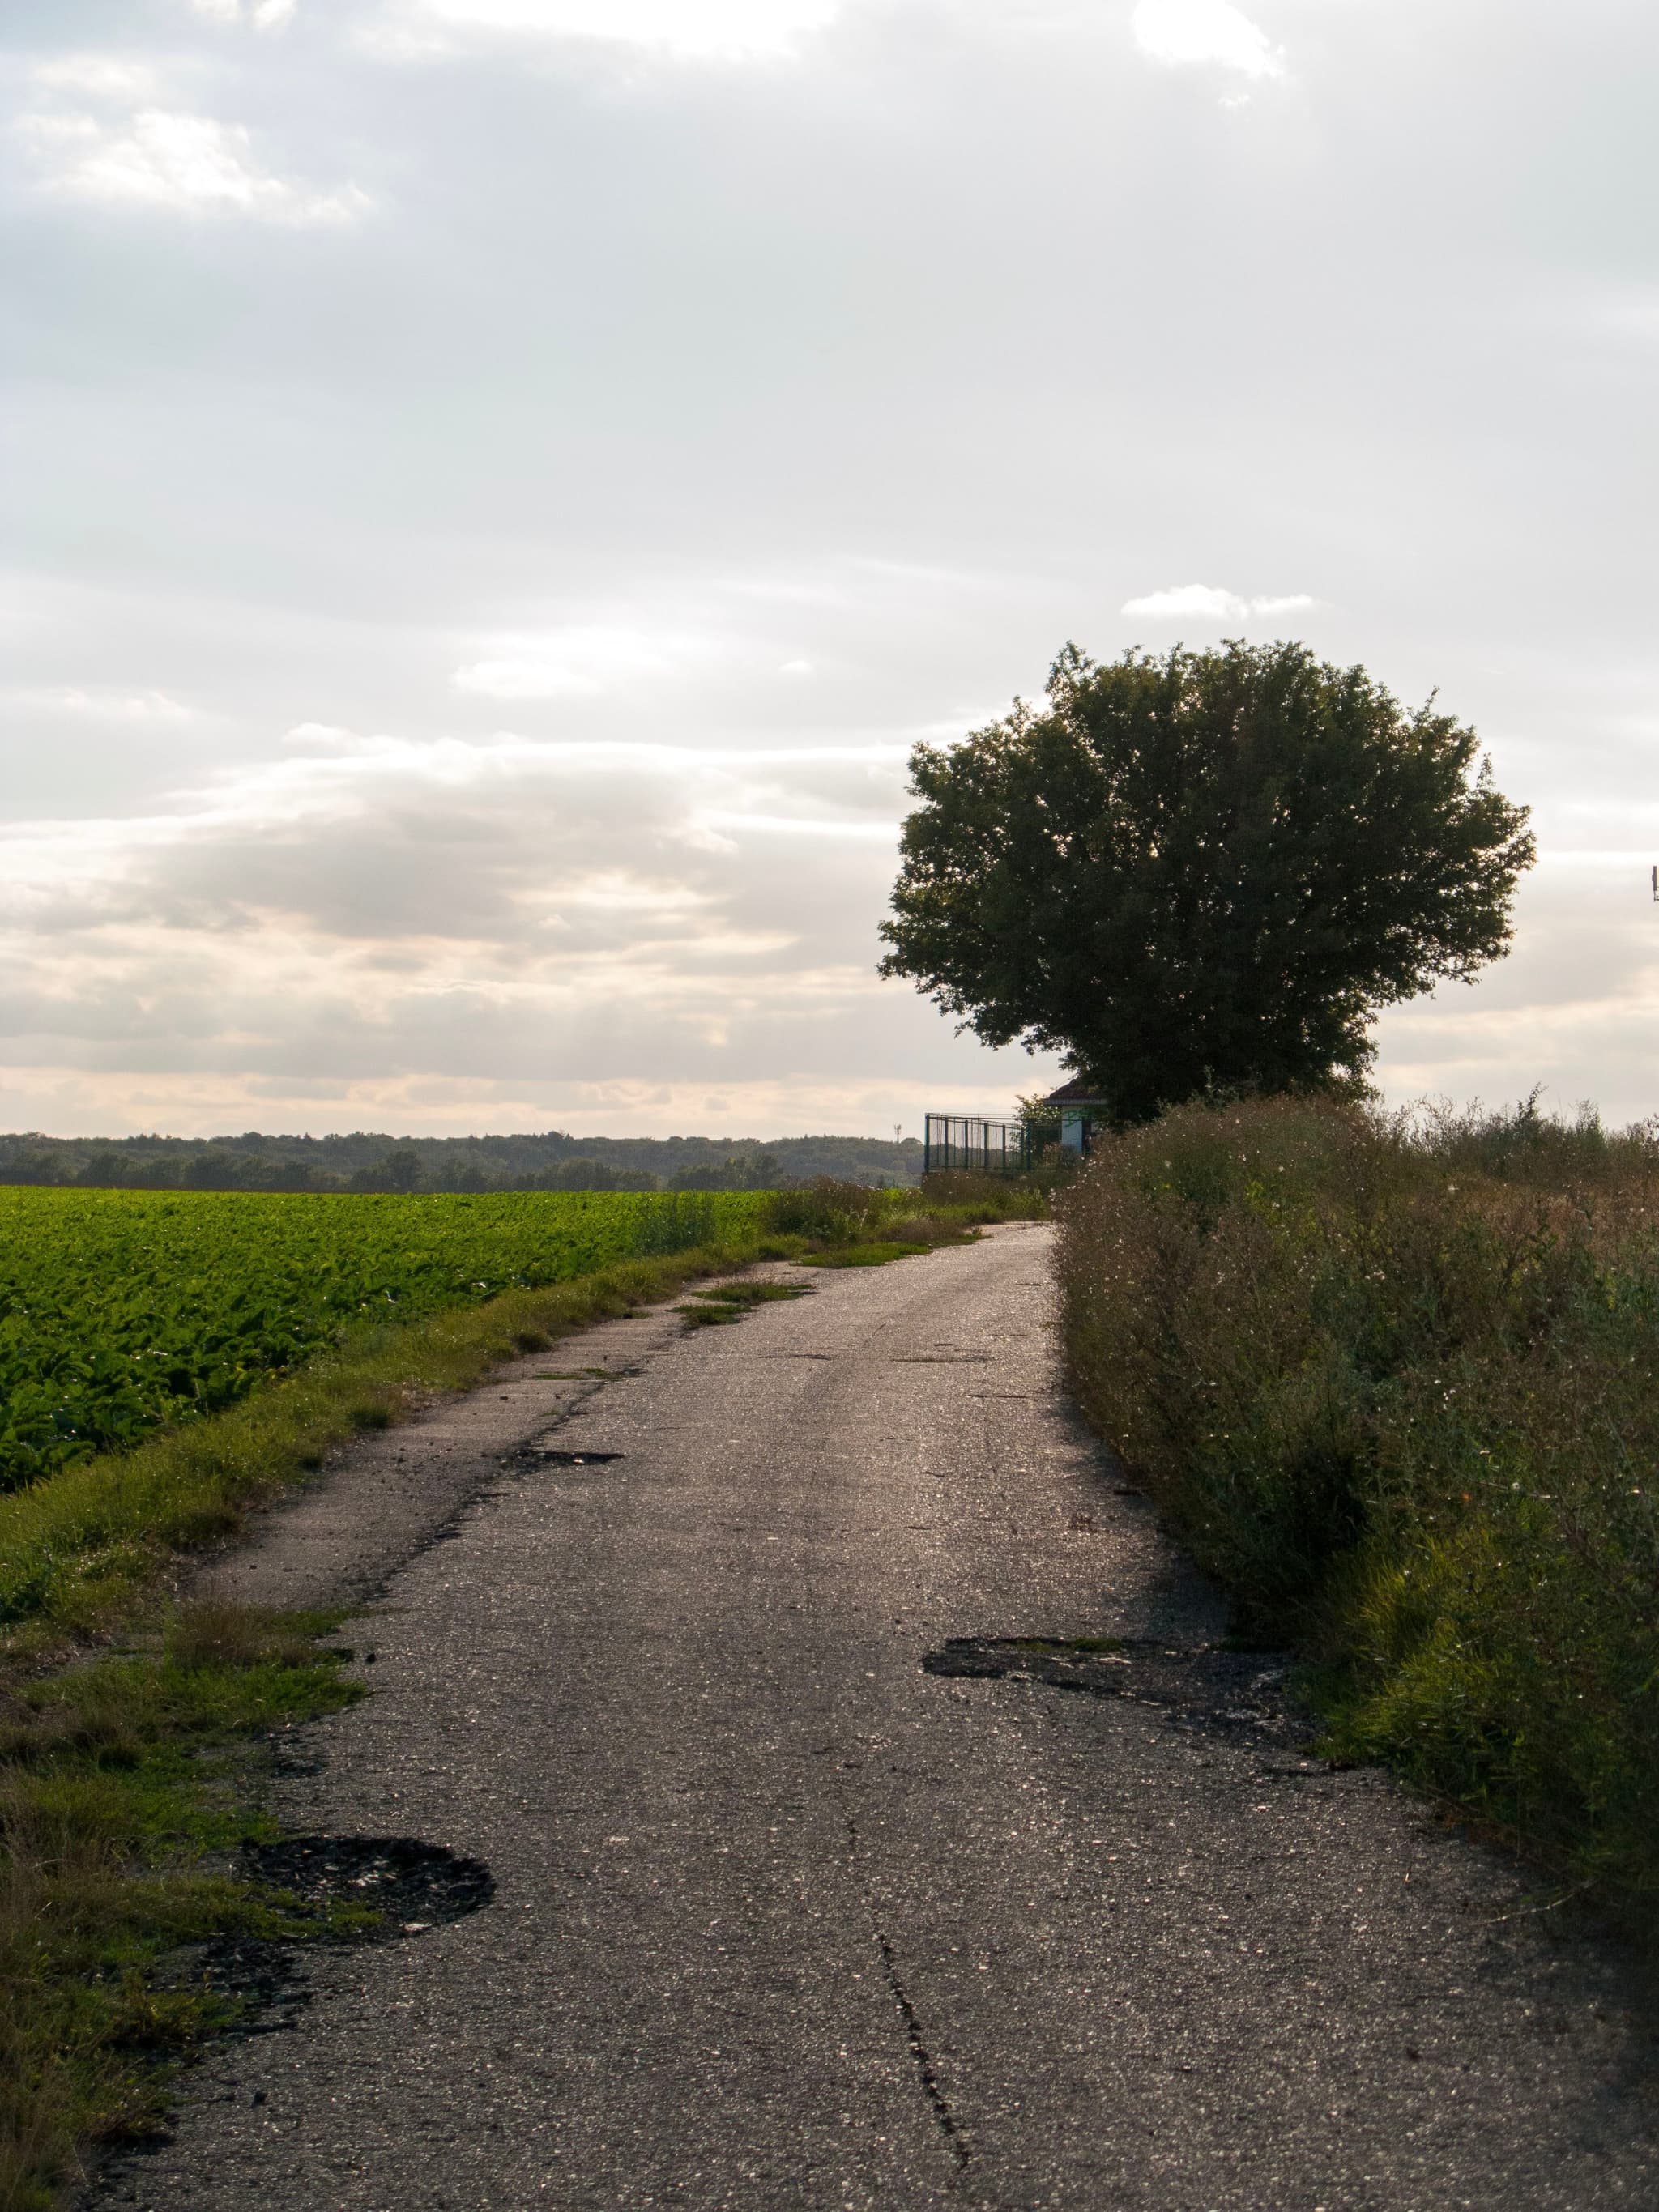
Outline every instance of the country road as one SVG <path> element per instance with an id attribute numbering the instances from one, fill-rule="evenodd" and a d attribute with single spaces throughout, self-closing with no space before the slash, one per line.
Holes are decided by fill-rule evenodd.
<path id="1" fill-rule="evenodd" d="M 347 1631 L 374 1696 L 312 1731 L 277 1793 L 286 1824 L 321 1836 L 418 1838 L 487 1863 L 495 1889 L 484 1907 L 397 1941 L 316 1954 L 291 2028 L 222 2045 L 189 2081 L 174 2141 L 111 2170 L 88 2202 L 173 2212 L 510 2212 L 532 2207 L 1133 2212 L 1567 2212 L 1659 2203 L 1653 2051 L 1614 1953 L 1560 1934 L 1511 1869 L 1374 1772 L 1333 1772 L 1306 1753 L 1272 1661 L 1218 1650 L 1224 1613 L 1068 1413 L 1057 1389 L 1044 1229 L 1023 1226 L 874 1271 L 772 1270 L 811 1294 L 690 1334 L 665 1312 L 608 1324 L 408 1427 L 373 1438 L 214 1571 L 216 1587 L 264 1602 L 367 1605 Z"/>

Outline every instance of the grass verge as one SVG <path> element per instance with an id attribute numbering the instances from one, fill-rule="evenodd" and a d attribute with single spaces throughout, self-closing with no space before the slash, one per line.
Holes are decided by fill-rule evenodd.
<path id="1" fill-rule="evenodd" d="M 49 2212 L 83 2169 L 81 2146 L 141 2139 L 163 2125 L 176 2064 L 204 2036 L 234 2025 L 242 2008 L 185 1948 L 230 1936 L 294 1941 L 341 1930 L 337 1921 L 213 1866 L 235 1844 L 273 1832 L 249 1803 L 253 1741 L 349 1703 L 358 1692 L 316 1641 L 326 1621 L 216 1606 L 185 1608 L 155 1624 L 131 1647 L 8 1690 L 0 1700 L 0 2205 L 7 2212 Z"/>
<path id="2" fill-rule="evenodd" d="M 1181 1112 L 1103 1144 L 1062 1208 L 1060 1271 L 1065 1346 L 1078 1398 L 1234 1599 L 1245 1633 L 1301 1648 L 1339 1753 L 1384 1759 L 1618 1908 L 1627 1923 L 1659 1936 L 1659 1142 L 1650 1129 L 1610 1137 L 1589 1117 L 1563 1125 L 1534 1111 L 1412 1121 L 1333 1105 L 1282 1100 Z"/>
<path id="3" fill-rule="evenodd" d="M 709 1290 L 692 1292 L 690 1302 L 676 1308 L 688 1330 L 735 1322 L 763 1304 L 793 1301 L 808 1294 L 805 1287 L 777 1282 L 745 1280 L 720 1285 Z"/>
<path id="4" fill-rule="evenodd" d="M 809 1256 L 803 1264 L 823 1268 L 869 1267 L 884 1265 L 902 1258 L 919 1255 L 939 1248 L 937 1243 L 893 1238 L 851 1244 Z"/>

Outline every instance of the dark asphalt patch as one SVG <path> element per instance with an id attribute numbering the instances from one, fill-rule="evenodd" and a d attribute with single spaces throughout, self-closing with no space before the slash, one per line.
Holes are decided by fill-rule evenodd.
<path id="1" fill-rule="evenodd" d="M 303 1962 L 303 1946 L 290 1941 L 222 1934 L 202 1942 L 183 1946 L 170 1957 L 160 1985 L 231 2000 L 238 2008 L 219 2032 L 240 2037 L 282 2032 L 294 2027 L 298 2009 L 310 2002 L 310 1989 Z"/>
<path id="2" fill-rule="evenodd" d="M 363 1906 L 382 1916 L 377 1924 L 322 1928 L 302 1939 L 266 1938 L 228 1934 L 179 1947 L 159 1978 L 160 1986 L 222 1998 L 230 2008 L 217 2033 L 235 2041 L 294 2031 L 312 2000 L 307 1955 L 318 1942 L 355 1945 L 400 1940 L 459 1919 L 492 1902 L 495 1880 L 485 1863 L 416 1838 L 299 1836 L 240 1847 L 240 1873 L 322 1911 L 343 1905 Z M 125 2142 L 99 2166 L 99 2202 L 134 2203 L 130 2191 L 149 2162 L 174 2141 L 171 2129 L 159 2126 L 143 2138 Z M 268 2093 L 259 2089 L 251 2101 L 264 2106 Z"/>
<path id="3" fill-rule="evenodd" d="M 484 1862 L 457 1855 L 444 1847 L 411 1838 L 344 1838 L 313 1835 L 242 1846 L 244 1869 L 254 1879 L 291 1893 L 316 1906 L 349 1905 L 368 1908 L 384 1916 L 379 1927 L 362 1931 L 367 1941 L 420 1933 L 434 1925 L 454 1922 L 492 1902 L 495 1881 Z"/>
<path id="4" fill-rule="evenodd" d="M 928 1674 L 963 1679 L 1014 1680 L 1097 1696 L 1118 1698 L 1162 1708 L 1182 1721 L 1291 1741 L 1307 1737 L 1310 1723 L 1295 1705 L 1289 1691 L 1290 1661 L 1285 1655 L 1235 1650 L 1214 1644 L 1180 1649 L 1144 1639 L 967 1637 L 953 1638 L 922 1656 L 920 1666 Z"/>
<path id="5" fill-rule="evenodd" d="M 531 1445 L 520 1448 L 508 1455 L 516 1464 L 568 1467 L 608 1464 L 625 1456 L 620 1451 L 592 1449 L 580 1450 Z"/>
<path id="6" fill-rule="evenodd" d="M 896 1355 L 894 1364 L 991 1364 L 990 1354 L 981 1352 L 936 1352 L 906 1355 Z"/>
<path id="7" fill-rule="evenodd" d="M 483 1863 L 415 1838 L 343 1838 L 301 1835 L 270 1843 L 242 1845 L 240 1872 L 259 1886 L 281 1892 L 320 1912 L 347 1904 L 382 1916 L 368 1925 L 320 1925 L 305 1936 L 272 1938 L 227 1933 L 178 1948 L 160 1978 L 162 1986 L 222 1997 L 235 2006 L 220 2032 L 240 2039 L 289 2030 L 312 1996 L 307 1956 L 318 1942 L 356 1944 L 400 1939 L 463 1917 L 492 1901 L 495 1879 Z"/>

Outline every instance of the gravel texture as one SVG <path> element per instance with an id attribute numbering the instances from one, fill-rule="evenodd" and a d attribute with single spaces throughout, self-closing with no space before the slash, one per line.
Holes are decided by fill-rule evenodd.
<path id="1" fill-rule="evenodd" d="M 283 1815 L 307 1836 L 422 1838 L 488 1866 L 494 1901 L 407 1941 L 320 1954 L 295 2027 L 222 2045 L 190 2080 L 175 2140 L 108 2171 L 92 2202 L 184 2212 L 518 2212 L 518 2208 L 1068 2208 L 1068 2212 L 1576 2212 L 1659 2202 L 1651 2043 L 1618 1952 L 1562 1931 L 1516 1872 L 1373 1772 L 1332 1773 L 1307 1753 L 1272 1659 L 1218 1653 L 1223 1613 L 1058 1397 L 1042 1228 L 1022 1226 L 879 1270 L 788 1271 L 814 1294 L 691 1334 L 665 1313 L 604 1326 L 412 1426 L 374 1437 L 212 1572 L 216 1586 L 268 1603 L 367 1602 L 349 1632 L 376 1695 L 319 1726 L 280 1790 Z"/>

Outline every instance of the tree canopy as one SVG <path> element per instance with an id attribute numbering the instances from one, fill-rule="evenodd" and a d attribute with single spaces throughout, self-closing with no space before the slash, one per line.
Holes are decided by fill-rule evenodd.
<path id="1" fill-rule="evenodd" d="M 1446 979 L 1466 981 L 1508 948 L 1515 883 L 1535 855 L 1526 813 L 1498 792 L 1474 731 L 1427 704 L 1409 714 L 1362 668 L 1322 664 L 1303 645 L 1230 643 L 1213 652 L 1130 653 L 1103 666 L 1068 644 L 1053 665 L 1044 703 L 1025 705 L 948 749 L 921 744 L 911 753 L 911 791 L 921 803 L 906 820 L 881 972 L 908 977 L 988 1043 L 1054 1049 L 1127 1122 L 1198 1095 L 1359 1085 L 1375 1052 L 1368 1028 L 1378 1010 Z"/>

